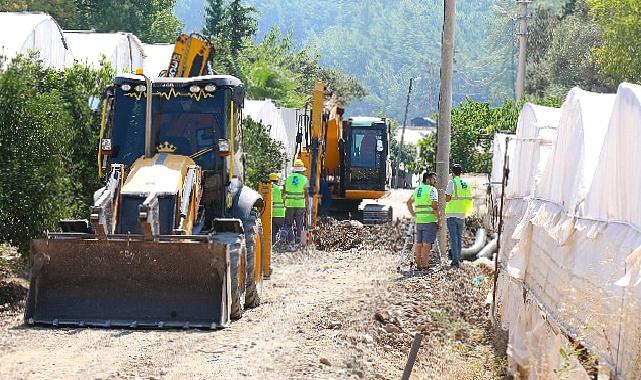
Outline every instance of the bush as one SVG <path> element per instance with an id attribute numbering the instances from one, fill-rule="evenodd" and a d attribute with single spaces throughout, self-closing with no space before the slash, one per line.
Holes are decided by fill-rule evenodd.
<path id="1" fill-rule="evenodd" d="M 7 64 L 2 60 L 4 69 L 0 74 L 0 195 L 0 241 L 15 245 L 23 255 L 28 252 L 30 239 L 55 228 L 58 220 L 67 217 L 87 216 L 92 194 L 99 186 L 100 181 L 96 170 L 97 136 L 99 125 L 99 116 L 88 108 L 88 96 L 100 94 L 112 71 L 107 68 L 95 71 L 78 65 L 63 71 L 45 68 L 36 55 L 27 57 L 17 57 Z"/>
<path id="2" fill-rule="evenodd" d="M 279 172 L 282 168 L 286 157 L 284 152 L 285 150 L 281 142 L 273 140 L 269 135 L 262 124 L 254 122 L 251 118 L 247 118 L 243 120 L 244 127 L 243 134 L 243 148 L 247 158 L 245 164 L 245 184 L 250 187 L 256 189 L 260 181 L 267 181 L 270 172 Z"/>

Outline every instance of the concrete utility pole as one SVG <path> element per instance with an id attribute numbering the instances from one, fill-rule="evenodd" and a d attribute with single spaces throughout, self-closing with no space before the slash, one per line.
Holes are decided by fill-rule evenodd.
<path id="1" fill-rule="evenodd" d="M 516 89 L 516 101 L 520 101 L 524 95 L 525 89 L 526 64 L 527 56 L 527 51 L 528 5 L 532 2 L 529 0 L 517 0 L 517 4 L 519 5 L 519 14 L 518 18 L 519 22 L 519 30 L 517 34 L 519 39 L 519 50 L 518 65 Z"/>
<path id="2" fill-rule="evenodd" d="M 414 78 L 410 78 L 408 93 L 407 92 L 406 106 L 402 128 L 400 141 L 398 147 L 395 176 L 394 183 L 394 188 L 399 188 L 398 183 L 400 166 L 403 144 L 404 146 L 404 137 L 406 122 L 407 122 L 408 110 L 410 102 L 411 94 L 413 86 L 413 82 L 422 79 L 419 77 Z"/>
<path id="3" fill-rule="evenodd" d="M 444 0 L 444 17 L 442 37 L 441 69 L 440 84 L 439 116 L 437 134 L 437 145 L 436 166 L 438 183 L 440 211 L 443 223 L 445 221 L 444 217 L 445 203 L 445 190 L 449 177 L 449 162 L 451 138 L 451 120 L 454 50 L 455 19 L 456 11 L 456 0 Z M 440 253 L 443 254 L 446 250 L 447 233 L 445 223 L 442 224 L 439 230 L 438 245 Z"/>

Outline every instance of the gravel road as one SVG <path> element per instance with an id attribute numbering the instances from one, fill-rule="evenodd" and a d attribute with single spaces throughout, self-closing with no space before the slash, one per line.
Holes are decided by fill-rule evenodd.
<path id="1" fill-rule="evenodd" d="M 20 308 L 0 315 L 0 379 L 273 379 L 340 379 L 347 378 L 400 379 L 414 331 L 427 334 L 412 379 L 432 378 L 437 374 L 441 378 L 498 378 L 502 359 L 494 355 L 487 332 L 484 303 L 489 286 L 483 282 L 478 286 L 470 285 L 480 271 L 467 265 L 454 275 L 443 267 L 430 276 L 407 279 L 395 271 L 396 253 L 366 249 L 353 249 L 331 253 L 316 251 L 275 254 L 271 281 L 266 281 L 265 302 L 226 329 L 215 331 L 155 331 L 60 328 L 27 328 L 22 326 Z M 433 292 L 429 289 L 444 288 L 448 277 L 456 278 L 467 297 L 458 310 L 451 300 L 458 296 L 445 291 Z"/>

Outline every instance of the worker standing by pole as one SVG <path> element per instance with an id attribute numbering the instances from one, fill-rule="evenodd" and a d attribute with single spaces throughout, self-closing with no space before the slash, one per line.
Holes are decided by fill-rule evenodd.
<path id="1" fill-rule="evenodd" d="M 529 0 L 518 0 L 517 2 L 519 6 L 519 32 L 517 33 L 519 41 L 519 48 L 518 65 L 516 89 L 516 102 L 520 101 L 524 95 L 525 89 L 526 64 L 527 56 L 527 39 L 528 31 L 527 33 L 528 15 L 528 6 L 531 1 Z"/>
<path id="2" fill-rule="evenodd" d="M 444 0 L 444 18 L 442 40 L 441 69 L 440 84 L 441 84 L 439 106 L 439 114 L 437 134 L 437 153 L 436 157 L 437 179 L 440 186 L 446 184 L 448 179 L 451 131 L 452 88 L 453 74 L 454 44 L 454 38 L 456 7 L 456 0 Z M 444 228 L 439 229 L 439 252 L 445 252 L 447 235 Z M 444 206 L 444 191 L 439 191 L 439 204 Z"/>
<path id="3" fill-rule="evenodd" d="M 448 183 L 446 190 L 446 202 L 445 215 L 447 227 L 450 237 L 450 252 L 451 266 L 459 268 L 462 246 L 462 238 L 466 216 L 470 215 L 473 207 L 473 201 L 471 189 L 468 183 L 461 179 L 462 169 L 461 165 L 455 164 L 452 169 L 452 174 L 453 178 Z"/>

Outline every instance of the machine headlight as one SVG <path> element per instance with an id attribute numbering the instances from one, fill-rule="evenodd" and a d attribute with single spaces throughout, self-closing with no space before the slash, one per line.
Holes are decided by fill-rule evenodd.
<path id="1" fill-rule="evenodd" d="M 126 84 L 122 84 L 121 86 L 121 90 L 126 92 L 130 91 L 132 87 L 130 86 L 132 85 Z"/>
<path id="2" fill-rule="evenodd" d="M 190 85 L 189 91 L 193 93 L 197 93 L 201 91 L 201 87 L 196 85 L 192 85 L 191 87 Z"/>
<path id="3" fill-rule="evenodd" d="M 140 85 L 136 85 L 134 89 L 138 92 L 142 92 L 146 91 L 146 86 L 141 84 Z"/>
<path id="4" fill-rule="evenodd" d="M 210 92 L 215 92 L 216 88 L 216 86 L 212 84 L 209 84 L 204 87 L 205 91 Z"/>
<path id="5" fill-rule="evenodd" d="M 101 150 L 104 151 L 111 151 L 112 149 L 112 143 L 111 139 L 106 139 L 106 138 L 101 140 Z"/>
<path id="6" fill-rule="evenodd" d="M 228 155 L 230 152 L 230 145 L 229 140 L 225 139 L 219 139 L 218 142 L 218 151 L 220 155 Z"/>

